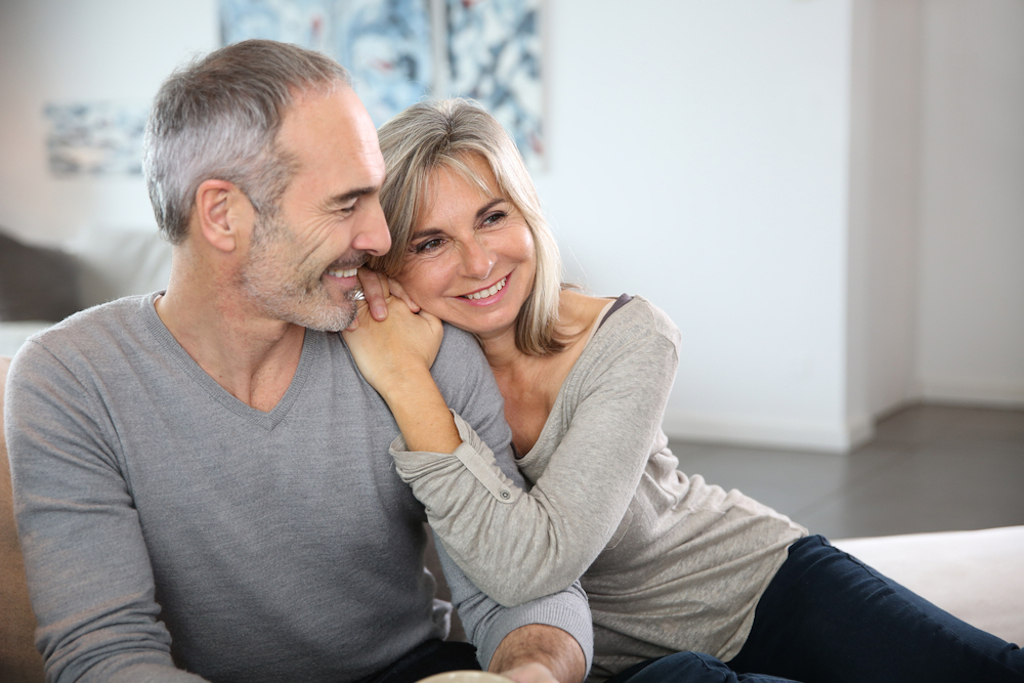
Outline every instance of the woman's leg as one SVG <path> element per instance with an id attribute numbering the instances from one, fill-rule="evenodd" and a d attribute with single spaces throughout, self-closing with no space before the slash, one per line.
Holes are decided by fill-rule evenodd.
<path id="1" fill-rule="evenodd" d="M 476 649 L 470 643 L 436 640 L 428 640 L 382 671 L 363 679 L 358 683 L 415 683 L 426 677 L 455 670 L 479 670 L 480 666 L 476 658 Z"/>
<path id="2" fill-rule="evenodd" d="M 985 681 L 991 683 L 1024 681 L 1024 653 L 1017 647 L 961 621 L 831 545 L 818 536 L 798 540 L 757 606 L 752 632 L 740 653 L 727 665 L 735 671 L 762 671 L 808 683 L 892 683 Z"/>
<path id="3" fill-rule="evenodd" d="M 797 683 L 786 679 L 756 674 L 738 674 L 722 662 L 707 654 L 691 652 L 682 652 L 645 661 L 631 667 L 610 678 L 606 683 Z"/>

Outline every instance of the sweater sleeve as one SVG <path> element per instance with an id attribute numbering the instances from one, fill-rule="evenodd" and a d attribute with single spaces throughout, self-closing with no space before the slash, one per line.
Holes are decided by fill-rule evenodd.
<path id="1" fill-rule="evenodd" d="M 600 357 L 581 373 L 573 372 L 567 380 L 576 385 L 564 387 L 568 426 L 542 475 L 528 493 L 516 487 L 497 465 L 487 446 L 463 420 L 456 419 L 464 443 L 451 455 L 407 451 L 400 438 L 391 447 L 399 473 L 426 507 L 430 524 L 453 559 L 479 588 L 503 605 L 517 605 L 563 589 L 578 579 L 609 543 L 619 527 L 628 527 L 629 506 L 661 428 L 661 421 L 678 362 L 677 331 L 646 325 L 641 330 L 621 325 L 607 333 L 597 350 Z"/>
<path id="2" fill-rule="evenodd" d="M 486 453 L 488 459 L 470 461 L 479 474 L 489 481 L 501 481 L 497 496 L 511 496 L 513 491 L 521 493 L 525 484 L 513 461 L 510 447 L 511 433 L 504 419 L 502 400 L 495 381 L 475 341 L 460 330 L 446 326 L 445 340 L 432 371 L 450 406 L 467 417 L 455 416 L 461 434 L 470 439 L 480 453 Z M 593 630 L 587 597 L 578 582 L 570 581 L 562 588 L 514 606 L 502 605 L 482 591 L 479 583 L 470 580 L 459 566 L 453 562 L 443 541 L 437 544 L 439 559 L 468 638 L 478 648 L 478 659 L 485 670 L 502 640 L 515 629 L 532 624 L 543 624 L 557 627 L 573 636 L 584 652 L 588 673 L 592 662 L 593 646 Z M 488 443 L 496 449 L 498 457 L 494 457 Z M 458 453 L 468 448 L 464 443 Z"/>
<path id="3" fill-rule="evenodd" d="M 15 493 L 15 509 L 32 600 L 38 623 L 37 644 L 44 656 L 48 681 L 144 681 L 166 683 L 204 680 L 175 668 L 170 655 L 170 635 L 157 617 L 160 609 L 154 598 L 153 576 L 139 521 L 111 443 L 111 425 L 103 423 L 104 408 L 65 366 L 39 345 L 30 341 L 13 362 L 6 392 L 5 424 Z"/>

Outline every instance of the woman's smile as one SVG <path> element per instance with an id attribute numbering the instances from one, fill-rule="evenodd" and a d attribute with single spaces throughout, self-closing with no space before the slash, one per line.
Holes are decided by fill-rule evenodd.
<path id="1" fill-rule="evenodd" d="M 465 295 L 461 297 L 475 304 L 482 305 L 488 305 L 501 298 L 496 296 L 503 291 L 511 274 L 502 278 L 490 287 L 481 289 Z"/>
<path id="2" fill-rule="evenodd" d="M 502 193 L 489 166 L 482 158 L 473 156 L 463 159 L 476 180 L 469 180 L 457 170 L 442 166 L 431 174 L 428 189 L 431 198 L 415 228 L 404 263 L 397 279 L 413 300 L 424 310 L 454 325 L 483 337 L 491 337 L 513 329 L 520 310 L 531 293 L 536 267 L 536 254 L 532 233 L 521 213 Z"/>

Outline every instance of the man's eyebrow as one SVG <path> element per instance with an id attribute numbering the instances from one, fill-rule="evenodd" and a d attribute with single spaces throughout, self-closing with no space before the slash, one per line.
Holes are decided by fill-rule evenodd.
<path id="1" fill-rule="evenodd" d="M 343 194 L 332 197 L 325 202 L 328 208 L 338 207 L 347 204 L 352 200 L 365 195 L 371 194 L 377 191 L 378 187 L 364 187 L 351 190 Z"/>

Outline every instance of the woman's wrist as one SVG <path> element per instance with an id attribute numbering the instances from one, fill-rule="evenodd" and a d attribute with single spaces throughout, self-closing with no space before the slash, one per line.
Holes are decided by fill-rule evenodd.
<path id="1" fill-rule="evenodd" d="M 407 371 L 384 382 L 378 390 L 391 410 L 409 450 L 445 453 L 452 453 L 462 442 L 450 410 L 428 370 L 422 369 L 407 369 Z"/>

